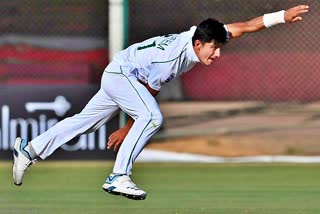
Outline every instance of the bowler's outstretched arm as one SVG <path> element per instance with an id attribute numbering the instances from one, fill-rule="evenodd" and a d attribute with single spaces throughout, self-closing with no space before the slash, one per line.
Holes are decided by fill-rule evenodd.
<path id="1" fill-rule="evenodd" d="M 274 13 L 266 14 L 245 22 L 236 22 L 238 23 L 227 24 L 227 27 L 230 35 L 230 39 L 239 37 L 246 33 L 250 33 L 259 31 L 267 27 L 270 27 L 277 24 L 284 23 L 293 23 L 299 21 L 303 20 L 302 19 L 301 15 L 308 12 L 309 8 L 309 6 L 305 5 L 300 5 L 293 7 L 285 11 L 281 11 Z"/>

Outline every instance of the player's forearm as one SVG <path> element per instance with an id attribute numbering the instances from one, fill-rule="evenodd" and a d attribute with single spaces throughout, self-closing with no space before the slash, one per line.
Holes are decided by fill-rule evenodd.
<path id="1" fill-rule="evenodd" d="M 241 22 L 229 24 L 227 26 L 231 38 L 236 38 L 241 36 L 246 33 L 256 32 L 261 30 L 265 28 L 265 26 L 263 20 L 263 16 L 262 16 L 255 18 L 246 22 Z"/>
<path id="2" fill-rule="evenodd" d="M 127 128 L 125 129 L 130 130 L 134 123 L 134 120 L 130 117 L 129 116 L 127 123 L 124 128 Z"/>

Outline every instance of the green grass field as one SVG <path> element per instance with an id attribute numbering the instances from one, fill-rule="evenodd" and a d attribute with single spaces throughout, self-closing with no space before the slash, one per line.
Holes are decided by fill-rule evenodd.
<path id="1" fill-rule="evenodd" d="M 0 214 L 7 214 L 65 214 L 88 214 L 95 213 L 132 214 L 202 214 L 207 213 L 222 214 L 249 214 L 253 213 L 262 214 L 320 214 L 320 164 L 307 165 L 301 164 L 197 164 L 154 163 L 146 164 L 139 163 L 135 164 L 133 179 L 139 186 L 148 192 L 148 198 L 143 201 L 135 201 L 123 197 L 110 195 L 102 190 L 101 186 L 105 178 L 110 172 L 113 164 L 109 162 L 56 162 L 42 161 L 33 166 L 27 173 L 22 187 L 17 187 L 12 184 L 11 175 L 11 162 L 0 162 Z"/>

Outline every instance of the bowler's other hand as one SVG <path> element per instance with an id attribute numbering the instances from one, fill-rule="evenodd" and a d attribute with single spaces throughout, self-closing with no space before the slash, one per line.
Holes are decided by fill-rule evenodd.
<path id="1" fill-rule="evenodd" d="M 301 14 L 307 13 L 309 9 L 309 6 L 305 5 L 298 5 L 298 6 L 290 8 L 291 9 L 286 10 L 284 16 L 285 20 L 287 23 L 291 23 L 299 21 L 303 20 L 302 19 Z"/>
<path id="2" fill-rule="evenodd" d="M 125 128 L 121 128 L 111 134 L 108 139 L 107 148 L 107 149 L 111 149 L 113 146 L 113 150 L 116 151 L 117 151 L 120 146 L 124 140 L 126 136 L 129 131 L 129 130 Z"/>

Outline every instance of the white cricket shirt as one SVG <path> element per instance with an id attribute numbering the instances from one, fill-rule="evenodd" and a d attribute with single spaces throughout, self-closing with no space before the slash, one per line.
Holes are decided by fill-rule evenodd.
<path id="1" fill-rule="evenodd" d="M 150 87 L 155 90 L 160 90 L 161 86 L 191 69 L 196 63 L 200 62 L 194 51 L 192 43 L 192 38 L 196 29 L 196 25 L 190 28 L 190 30 L 179 34 L 172 34 L 154 37 L 139 43 L 133 44 L 126 49 L 117 53 L 111 63 L 106 67 L 105 72 L 121 73 L 127 76 L 135 75 L 140 81 L 149 84 Z"/>

